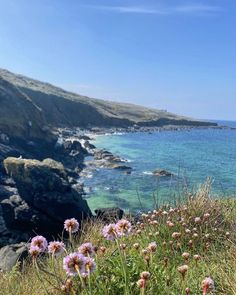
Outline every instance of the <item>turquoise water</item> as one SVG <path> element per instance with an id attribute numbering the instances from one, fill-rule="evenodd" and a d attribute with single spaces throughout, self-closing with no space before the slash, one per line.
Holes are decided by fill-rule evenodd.
<path id="1" fill-rule="evenodd" d="M 95 139 L 95 145 L 99 148 L 104 148 L 120 156 L 129 160 L 127 164 L 133 168 L 131 175 L 126 175 L 119 171 L 104 169 L 100 169 L 93 172 L 93 177 L 85 179 L 85 185 L 91 188 L 91 192 L 88 196 L 88 202 L 91 208 L 106 207 L 115 205 L 127 210 L 135 211 L 152 208 L 156 204 L 171 202 L 178 199 L 185 187 L 189 190 L 195 189 L 209 177 L 211 177 L 213 182 L 212 187 L 212 193 L 223 197 L 236 195 L 236 130 L 194 130 L 189 131 L 168 131 L 150 134 L 146 133 L 130 133 L 119 135 L 100 136 Z M 158 178 L 152 175 L 151 172 L 158 168 L 167 170 L 177 175 L 172 178 Z M 230 122 L 231 126 L 236 126 L 236 123 Z"/>

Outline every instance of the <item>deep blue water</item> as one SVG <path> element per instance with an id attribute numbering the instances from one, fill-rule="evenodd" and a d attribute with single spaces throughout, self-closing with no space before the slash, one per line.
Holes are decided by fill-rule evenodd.
<path id="1" fill-rule="evenodd" d="M 129 160 L 127 164 L 133 168 L 132 175 L 126 175 L 119 171 L 104 169 L 93 171 L 93 177 L 85 179 L 85 185 L 92 189 L 88 197 L 89 204 L 93 209 L 98 207 L 117 206 L 121 207 L 125 209 L 135 210 L 152 208 L 156 202 L 161 203 L 172 202 L 180 197 L 184 188 L 191 190 L 195 189 L 209 177 L 212 177 L 212 194 L 223 197 L 236 195 L 236 130 L 212 130 L 214 129 L 200 130 L 195 129 L 188 131 L 179 131 L 175 132 L 171 131 L 157 132 L 151 134 L 145 133 L 129 133 L 120 135 L 98 136 L 94 142 L 97 147 L 107 149 L 113 153 Z M 152 171 L 159 168 L 167 170 L 175 174 L 175 178 L 158 178 L 152 175 Z M 225 122 L 221 121 L 220 124 L 236 127 L 236 122 Z"/>

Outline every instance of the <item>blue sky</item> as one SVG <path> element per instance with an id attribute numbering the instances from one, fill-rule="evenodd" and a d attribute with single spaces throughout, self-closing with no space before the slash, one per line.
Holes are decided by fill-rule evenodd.
<path id="1" fill-rule="evenodd" d="M 49 82 L 84 95 L 118 101 L 131 102 L 200 118 L 236 120 L 236 0 L 95 0 L 0 0 L 0 67 L 38 79 Z"/>

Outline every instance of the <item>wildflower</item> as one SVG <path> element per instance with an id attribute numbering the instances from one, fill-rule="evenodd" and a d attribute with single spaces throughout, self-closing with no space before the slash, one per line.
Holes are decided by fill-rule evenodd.
<path id="1" fill-rule="evenodd" d="M 188 270 L 188 265 L 183 265 L 181 266 L 180 267 L 179 265 L 178 270 L 182 276 L 183 280 L 184 279 L 186 274 Z"/>
<path id="2" fill-rule="evenodd" d="M 210 214 L 209 213 L 205 213 L 204 215 L 204 219 L 208 219 L 210 216 Z"/>
<path id="3" fill-rule="evenodd" d="M 191 294 L 190 293 L 190 288 L 187 287 L 185 290 L 186 294 L 187 295 Z"/>
<path id="4" fill-rule="evenodd" d="M 70 254 L 63 259 L 63 268 L 69 276 L 74 276 L 78 274 L 78 272 L 83 273 L 85 272 L 85 259 L 86 257 L 82 254 L 76 252 Z"/>
<path id="5" fill-rule="evenodd" d="M 191 232 L 191 230 L 190 229 L 186 229 L 185 232 L 186 234 L 190 234 Z"/>
<path id="6" fill-rule="evenodd" d="M 169 227 L 171 227 L 169 228 L 174 227 L 174 223 L 170 221 L 167 221 L 168 228 Z"/>
<path id="7" fill-rule="evenodd" d="M 104 237 L 108 240 L 114 240 L 118 237 L 117 228 L 115 224 L 111 224 L 107 225 L 103 228 L 102 233 Z"/>
<path id="8" fill-rule="evenodd" d="M 65 246 L 63 242 L 53 241 L 49 243 L 48 248 L 48 252 L 53 254 L 54 256 L 58 256 L 63 253 L 63 252 L 65 248 Z"/>
<path id="9" fill-rule="evenodd" d="M 31 246 L 29 250 L 30 255 L 34 258 L 36 258 L 41 252 L 40 248 L 37 246 Z"/>
<path id="10" fill-rule="evenodd" d="M 193 236 L 193 238 L 198 238 L 198 234 L 196 233 L 194 233 Z"/>
<path id="11" fill-rule="evenodd" d="M 106 247 L 102 246 L 100 247 L 100 251 L 104 254 L 106 251 Z"/>
<path id="12" fill-rule="evenodd" d="M 79 229 L 79 225 L 78 221 L 74 218 L 69 219 L 65 220 L 64 225 L 64 229 L 69 232 L 74 233 L 78 231 Z"/>
<path id="13" fill-rule="evenodd" d="M 127 245 L 123 243 L 124 244 L 120 244 L 120 248 L 121 250 L 125 250 L 127 246 Z"/>
<path id="14" fill-rule="evenodd" d="M 138 243 L 134 243 L 133 246 L 134 249 L 138 250 L 140 246 L 140 244 Z"/>
<path id="15" fill-rule="evenodd" d="M 201 256 L 196 254 L 196 255 L 193 256 L 194 260 L 197 261 L 201 259 Z"/>
<path id="16" fill-rule="evenodd" d="M 194 221 L 196 222 L 194 223 L 198 223 L 196 224 L 201 223 L 201 218 L 199 217 L 195 217 Z"/>
<path id="17" fill-rule="evenodd" d="M 143 255 L 147 255 L 149 253 L 148 249 L 143 249 L 142 252 Z"/>
<path id="18" fill-rule="evenodd" d="M 47 240 L 42 236 L 34 236 L 36 237 L 32 238 L 30 246 L 30 248 L 33 247 L 37 246 L 40 250 L 40 252 L 44 252 L 47 248 L 48 244 Z"/>
<path id="19" fill-rule="evenodd" d="M 96 270 L 96 264 L 94 260 L 95 259 L 93 259 L 89 257 L 85 257 L 84 262 L 85 269 L 85 273 L 86 273 L 90 274 Z"/>
<path id="20" fill-rule="evenodd" d="M 116 227 L 117 231 L 120 236 L 128 235 L 131 231 L 132 227 L 130 222 L 127 220 L 123 219 L 119 221 L 118 221 L 116 225 Z"/>
<path id="21" fill-rule="evenodd" d="M 69 294 L 72 288 L 72 280 L 71 279 L 67 279 L 65 283 L 65 285 L 64 283 L 61 287 L 61 291 L 66 292 L 64 293 Z"/>
<path id="22" fill-rule="evenodd" d="M 187 252 L 184 252 L 182 255 L 182 257 L 186 260 L 188 260 L 190 256 L 191 255 Z"/>
<path id="23" fill-rule="evenodd" d="M 181 237 L 181 233 L 177 232 L 175 232 L 172 234 L 172 238 L 177 239 Z"/>
<path id="24" fill-rule="evenodd" d="M 149 272 L 145 271 L 141 273 L 140 276 L 141 279 L 148 280 L 150 278 L 151 274 Z"/>
<path id="25" fill-rule="evenodd" d="M 84 243 L 78 248 L 78 252 L 84 255 L 85 256 L 93 256 L 95 253 L 94 249 L 91 243 Z"/>
<path id="26" fill-rule="evenodd" d="M 227 232 L 225 233 L 226 237 L 229 237 L 231 235 L 229 234 L 231 233 Z"/>
<path id="27" fill-rule="evenodd" d="M 205 278 L 202 282 L 202 285 L 203 295 L 205 295 L 209 292 L 207 291 L 213 291 L 215 289 L 214 282 L 210 277 Z"/>
<path id="28" fill-rule="evenodd" d="M 150 243 L 149 243 L 148 247 L 147 247 L 150 252 L 155 252 L 157 248 L 157 246 L 156 242 L 152 242 Z"/>
<path id="29" fill-rule="evenodd" d="M 193 240 L 189 240 L 188 244 L 191 249 L 193 246 Z"/>
<path id="30" fill-rule="evenodd" d="M 146 284 L 146 280 L 144 279 L 139 279 L 137 282 L 137 284 L 138 288 L 143 289 L 145 288 Z"/>

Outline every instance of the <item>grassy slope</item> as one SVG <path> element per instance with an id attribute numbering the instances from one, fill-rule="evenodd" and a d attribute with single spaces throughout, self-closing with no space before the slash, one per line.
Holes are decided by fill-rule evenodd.
<path id="1" fill-rule="evenodd" d="M 38 266 L 43 270 L 37 275 L 36 267 L 29 261 L 21 272 L 16 269 L 9 274 L 0 274 L 0 294 L 13 294 L 17 295 L 28 294 L 34 295 L 49 294 L 115 294 L 119 295 L 128 294 L 132 295 L 139 294 L 169 294 L 177 295 L 186 294 L 185 289 L 189 286 L 192 295 L 202 294 L 201 283 L 205 277 L 210 276 L 214 279 L 216 290 L 214 294 L 236 295 L 236 282 L 235 269 L 236 265 L 235 246 L 235 235 L 234 231 L 236 216 L 236 204 L 233 200 L 217 201 L 209 199 L 209 187 L 205 185 L 183 205 L 179 206 L 175 213 L 169 212 L 169 208 L 163 208 L 144 217 L 141 224 L 133 223 L 134 229 L 133 234 L 117 242 L 126 244 L 126 249 L 121 251 L 120 256 L 116 242 L 106 241 L 100 234 L 103 225 L 99 222 L 93 222 L 85 224 L 80 237 L 75 237 L 73 250 L 67 247 L 68 252 L 75 251 L 82 242 L 90 241 L 99 247 L 105 246 L 107 250 L 104 255 L 99 249 L 95 258 L 97 263 L 97 270 L 91 277 L 90 284 L 85 282 L 86 288 L 79 292 L 81 284 L 77 276 L 72 279 L 72 289 L 66 293 L 60 290 L 62 283 L 67 279 L 62 267 L 62 257 L 53 262 L 52 257 L 38 259 Z M 142 271 L 149 271 L 151 276 L 143 293 L 138 289 L 136 283 Z M 142 254 L 142 250 L 147 248 L 148 244 L 154 241 L 158 244 L 156 252 L 146 254 L 147 258 Z M 177 269 L 182 264 L 187 264 L 189 268 L 184 281 Z M 181 232 L 181 237 L 177 240 L 172 238 L 172 232 Z M 182 256 L 182 252 L 190 252 L 190 259 L 185 261 Z M 200 255 L 202 259 L 197 262 L 192 258 L 196 254 Z M 136 251 L 132 245 L 139 242 L 140 248 Z M 167 219 L 174 223 L 173 227 L 167 226 Z M 201 222 L 196 224 L 195 217 L 201 217 Z M 209 219 L 203 217 L 206 212 L 210 214 Z M 155 220 L 159 223 L 153 226 L 151 221 Z M 189 240 L 193 240 L 193 247 L 189 246 Z M 185 229 L 190 229 L 191 233 L 186 234 Z M 185 219 L 180 223 L 180 217 Z M 167 215 L 162 213 L 167 210 Z M 193 233 L 198 235 L 194 238 Z"/>
<path id="2" fill-rule="evenodd" d="M 118 103 L 91 98 L 66 91 L 62 89 L 49 84 L 34 80 L 21 75 L 17 75 L 5 70 L 0 70 L 0 80 L 3 79 L 14 86 L 26 96 L 36 106 L 37 106 L 47 123 L 53 125 L 58 125 L 81 126 L 85 127 L 89 125 L 92 126 L 123 127 L 130 126 L 136 123 L 143 125 L 147 125 L 151 124 L 156 125 L 176 124 L 183 125 L 204 125 L 209 123 L 191 119 L 191 118 L 180 116 L 164 111 L 154 109 L 150 109 L 140 106 L 130 104 Z M 13 110 L 14 108 L 14 104 L 12 104 Z"/>

